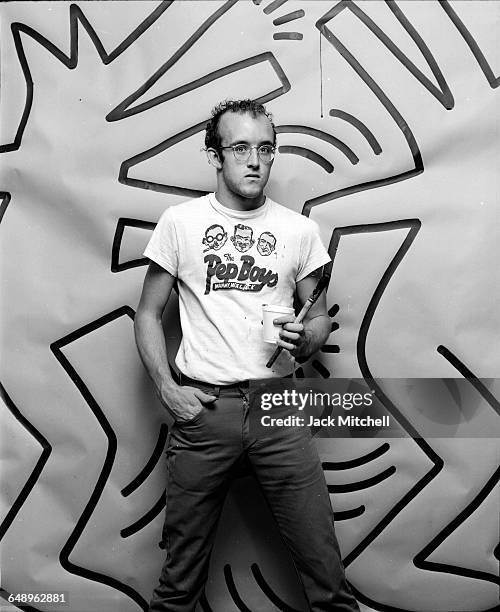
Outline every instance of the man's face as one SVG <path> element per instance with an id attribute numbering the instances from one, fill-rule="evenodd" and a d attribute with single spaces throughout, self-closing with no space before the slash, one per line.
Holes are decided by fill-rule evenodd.
<path id="1" fill-rule="evenodd" d="M 276 238 L 272 234 L 268 233 L 262 233 L 257 242 L 257 249 L 260 254 L 266 256 L 271 254 L 274 250 L 276 242 Z"/>
<path id="2" fill-rule="evenodd" d="M 252 199 L 261 196 L 269 178 L 272 163 L 264 163 L 260 160 L 257 149 L 252 148 L 247 162 L 236 161 L 232 149 L 225 149 L 221 152 L 222 166 L 220 177 L 228 190 L 239 196 Z M 264 115 L 259 115 L 255 117 L 247 113 L 226 112 L 220 119 L 218 127 L 222 146 L 229 146 L 237 144 L 246 144 L 251 146 L 272 145 L 274 136 L 270 120 Z"/>
<path id="3" fill-rule="evenodd" d="M 207 245 L 207 250 L 213 249 L 216 250 L 220 249 L 225 243 L 227 239 L 227 234 L 221 226 L 216 226 L 211 228 L 206 231 L 205 236 L 203 240 L 203 244 Z"/>
<path id="4" fill-rule="evenodd" d="M 250 249 L 254 242 L 252 239 L 252 229 L 246 229 L 236 228 L 232 240 L 236 249 L 241 252 L 244 252 Z"/>

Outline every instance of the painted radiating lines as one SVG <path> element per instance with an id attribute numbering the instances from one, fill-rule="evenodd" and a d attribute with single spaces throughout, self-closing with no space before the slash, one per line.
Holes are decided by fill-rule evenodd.
<path id="1" fill-rule="evenodd" d="M 367 126 L 357 118 L 351 114 L 339 109 L 330 109 L 329 114 L 331 117 L 335 117 L 345 121 L 357 129 L 364 137 L 370 146 L 375 155 L 382 153 L 382 149 L 377 139 Z"/>
<path id="2" fill-rule="evenodd" d="M 298 9 L 279 16 L 273 19 L 273 25 L 278 26 L 288 24 L 297 20 L 302 19 L 305 15 L 305 11 L 302 9 Z M 303 40 L 303 33 L 295 31 L 281 31 L 273 34 L 273 40 L 282 40 L 299 41 Z M 272 0 L 270 3 L 263 7 L 263 13 L 266 15 L 270 15 L 282 7 L 289 1 L 287 0 Z M 253 0 L 253 3 L 258 6 L 262 4 L 262 0 Z"/>
<path id="3" fill-rule="evenodd" d="M 385 442 L 375 449 L 366 454 L 351 460 L 334 462 L 328 461 L 322 461 L 322 467 L 325 473 L 335 471 L 341 471 L 359 467 L 377 459 L 390 450 L 390 444 Z M 357 491 L 373 486 L 392 476 L 396 470 L 395 466 L 391 466 L 371 479 L 349 483 L 344 485 L 327 485 L 329 493 L 341 493 Z M 347 520 L 361 516 L 366 510 L 365 504 L 348 510 L 334 512 L 334 517 L 336 521 Z"/>

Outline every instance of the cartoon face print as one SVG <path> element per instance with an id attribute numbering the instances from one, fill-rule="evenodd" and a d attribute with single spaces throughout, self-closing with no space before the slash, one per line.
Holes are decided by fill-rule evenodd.
<path id="1" fill-rule="evenodd" d="M 249 250 L 256 241 L 252 239 L 253 237 L 253 231 L 251 227 L 240 224 L 237 224 L 234 229 L 234 235 L 230 238 L 236 249 L 241 252 L 245 252 Z"/>
<path id="2" fill-rule="evenodd" d="M 257 243 L 257 249 L 260 254 L 264 256 L 268 256 L 275 250 L 276 240 L 275 236 L 269 232 L 263 232 L 259 237 Z"/>
<path id="3" fill-rule="evenodd" d="M 205 252 L 212 249 L 215 250 L 219 250 L 226 243 L 227 239 L 227 233 L 221 225 L 215 224 L 208 228 L 205 232 L 205 236 L 201 242 L 208 247 L 203 251 Z"/>

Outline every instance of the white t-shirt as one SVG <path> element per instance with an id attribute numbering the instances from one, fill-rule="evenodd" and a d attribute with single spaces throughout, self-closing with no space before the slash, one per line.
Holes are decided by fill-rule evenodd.
<path id="1" fill-rule="evenodd" d="M 251 211 L 235 211 L 220 204 L 213 193 L 168 208 L 162 215 L 143 254 L 161 266 L 178 279 L 180 319 L 183 337 L 175 361 L 181 372 L 194 379 L 222 385 L 244 380 L 288 375 L 291 371 L 292 361 L 288 351 L 283 351 L 271 369 L 264 367 L 277 346 L 263 341 L 262 308 L 264 304 L 292 306 L 296 283 L 331 260 L 321 242 L 315 222 L 266 198 L 263 206 Z"/>

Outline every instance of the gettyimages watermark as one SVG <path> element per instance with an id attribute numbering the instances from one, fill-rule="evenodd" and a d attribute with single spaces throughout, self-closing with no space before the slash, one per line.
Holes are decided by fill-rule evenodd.
<path id="1" fill-rule="evenodd" d="M 315 437 L 431 437 L 452 438 L 467 437 L 496 437 L 500 435 L 500 418 L 494 398 L 500 396 L 500 379 L 491 379 L 470 381 L 466 379 L 372 379 L 294 379 L 287 378 L 251 381 L 249 395 L 251 433 L 263 438 L 285 428 L 309 428 Z"/>

